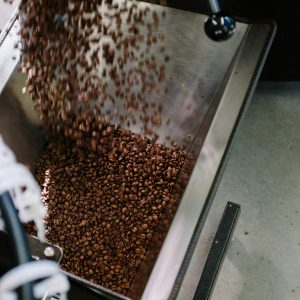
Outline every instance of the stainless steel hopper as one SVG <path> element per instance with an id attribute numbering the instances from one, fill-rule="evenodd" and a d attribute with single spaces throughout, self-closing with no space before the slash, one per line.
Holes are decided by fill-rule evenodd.
<path id="1" fill-rule="evenodd" d="M 208 16 L 174 9 L 157 7 L 158 10 L 166 10 L 166 18 L 161 20 L 159 30 L 165 33 L 167 50 L 171 57 L 167 70 L 167 78 L 166 85 L 170 93 L 158 95 L 154 97 L 164 97 L 165 108 L 163 114 L 164 119 L 171 118 L 171 127 L 163 126 L 159 129 L 162 137 L 161 142 L 167 142 L 162 138 L 168 134 L 180 145 L 184 145 L 188 152 L 187 163 L 190 168 L 189 178 L 176 213 L 168 228 L 160 236 L 151 255 L 139 274 L 128 296 L 134 298 L 151 299 L 175 299 L 193 253 L 193 248 L 197 241 L 213 198 L 213 193 L 215 189 L 237 128 L 253 92 L 274 35 L 275 25 L 271 22 L 260 22 L 238 21 L 235 33 L 229 40 L 221 42 L 213 42 L 204 34 L 204 22 Z M 25 78 L 15 70 L 20 53 L 14 47 L 18 25 L 18 21 L 14 21 L 9 33 L 0 44 L 0 133 L 6 142 L 15 152 L 19 161 L 33 167 L 39 156 L 43 143 L 43 136 L 40 130 L 38 119 L 31 107 L 32 103 L 30 97 L 21 93 Z M 97 290 L 113 298 L 118 296 L 98 286 L 92 286 Z"/>

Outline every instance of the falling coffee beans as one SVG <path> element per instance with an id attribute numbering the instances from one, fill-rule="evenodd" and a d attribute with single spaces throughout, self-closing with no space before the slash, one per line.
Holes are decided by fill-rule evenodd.
<path id="1" fill-rule="evenodd" d="M 158 136 L 157 128 L 161 125 L 161 112 L 163 108 L 163 99 L 159 100 L 151 105 L 147 102 L 150 96 L 160 92 L 166 75 L 166 62 L 164 53 L 159 52 L 164 42 L 164 35 L 159 29 L 159 22 L 163 15 L 157 12 L 155 6 L 132 0 L 98 0 L 94 1 L 58 0 L 30 0 L 21 2 L 20 15 L 21 28 L 20 32 L 22 57 L 21 62 L 21 71 L 27 74 L 26 89 L 33 99 L 37 111 L 47 131 L 74 139 L 80 146 L 89 140 L 91 148 L 95 150 L 98 128 L 95 132 L 94 140 L 85 139 L 86 132 L 91 132 L 94 121 L 105 124 L 110 123 L 119 124 L 128 128 L 132 125 L 138 126 L 141 133 L 156 140 Z"/>

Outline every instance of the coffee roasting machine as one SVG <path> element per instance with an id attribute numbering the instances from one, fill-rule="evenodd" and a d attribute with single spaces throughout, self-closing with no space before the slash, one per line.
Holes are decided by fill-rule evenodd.
<path id="1" fill-rule="evenodd" d="M 12 197 L 17 197 L 2 190 L 0 185 L 0 209 L 3 222 L 0 233 L 0 295 L 7 287 L 12 276 L 19 277 L 14 274 L 4 280 L 7 272 L 19 264 L 31 259 L 35 262 L 50 262 L 40 268 L 32 265 L 32 273 L 29 268 L 25 274 L 33 273 L 38 270 L 50 270 L 39 277 L 32 276 L 32 281 L 47 277 L 51 284 L 39 284 L 40 294 L 35 288 L 35 296 L 43 294 L 46 299 L 57 299 L 54 292 L 60 293 L 62 298 L 69 288 L 68 299 L 157 299 L 182 299 L 182 291 L 191 281 L 195 285 L 194 299 L 209 299 L 241 209 L 238 204 L 229 202 L 224 204 L 222 208 L 211 208 L 218 183 L 220 179 L 236 132 L 250 100 L 263 66 L 275 33 L 276 26 L 273 22 L 263 21 L 253 22 L 231 17 L 223 14 L 217 1 L 210 0 L 212 16 L 152 5 L 159 11 L 166 11 L 166 17 L 159 23 L 159 29 L 166 35 L 166 46 L 171 58 L 167 71 L 167 86 L 169 93 L 163 96 L 167 109 L 162 113 L 173 120 L 171 134 L 176 143 L 188 149 L 186 167 L 189 171 L 189 178 L 175 215 L 163 239 L 158 243 L 154 243 L 148 257 L 127 297 L 67 273 L 54 268 L 60 263 L 63 256 L 63 249 L 30 236 L 24 239 L 16 211 L 13 207 Z M 29 96 L 21 94 L 25 79 L 17 70 L 20 54 L 15 45 L 18 40 L 17 32 L 20 25 L 16 18 L 17 7 L 0 33 L 0 134 L 9 148 L 3 145 L 3 151 L 0 150 L 0 180 L 4 181 L 6 176 L 1 169 L 14 164 L 18 161 L 31 169 L 38 160 L 44 141 L 37 116 L 32 108 L 32 101 Z M 29 300 L 31 284 L 21 280 L 14 294 L 6 294 L 7 299 L 18 299 Z M 195 248 L 202 259 L 200 265 L 194 266 Z M 215 236 L 209 247 L 198 247 L 207 243 L 207 237 Z M 34 187 L 31 177 L 22 184 Z M 36 203 L 36 211 L 43 215 L 42 209 Z M 28 245 L 28 249 L 20 247 L 23 242 Z M 3 203 L 10 203 L 12 207 L 8 208 Z M 168 130 L 162 126 L 161 132 Z M 7 175 L 14 177 L 15 172 Z M 146 5 L 139 1 L 137 5 Z"/>

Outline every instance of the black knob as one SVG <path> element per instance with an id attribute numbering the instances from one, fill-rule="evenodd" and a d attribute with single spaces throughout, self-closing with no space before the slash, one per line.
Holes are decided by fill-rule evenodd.
<path id="1" fill-rule="evenodd" d="M 215 41 L 223 41 L 229 39 L 233 34 L 236 26 L 235 21 L 232 17 L 227 14 L 223 12 L 219 12 L 210 16 L 206 21 L 204 27 L 206 33 L 208 37 Z"/>

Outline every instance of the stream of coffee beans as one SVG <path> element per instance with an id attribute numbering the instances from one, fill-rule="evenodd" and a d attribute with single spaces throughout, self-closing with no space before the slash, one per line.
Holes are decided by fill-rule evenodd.
<path id="1" fill-rule="evenodd" d="M 165 54 L 164 34 L 159 28 L 160 19 L 164 17 L 165 12 L 133 0 L 100 0 L 96 1 L 56 0 L 51 1 L 41 0 L 30 0 L 22 2 L 20 9 L 21 32 L 20 30 L 22 56 L 21 70 L 28 75 L 24 90 L 30 93 L 35 104 L 36 109 L 47 130 L 73 139 L 81 146 L 84 142 L 85 132 L 90 131 L 91 124 L 96 120 L 101 123 L 111 123 L 129 126 L 139 126 L 141 133 L 156 139 L 158 135 L 155 129 L 162 125 L 161 113 L 163 109 L 163 98 L 149 103 L 149 99 L 152 94 L 163 93 L 163 84 L 166 74 L 166 65 L 169 60 L 169 56 Z M 96 141 L 98 130 L 93 133 Z"/>

